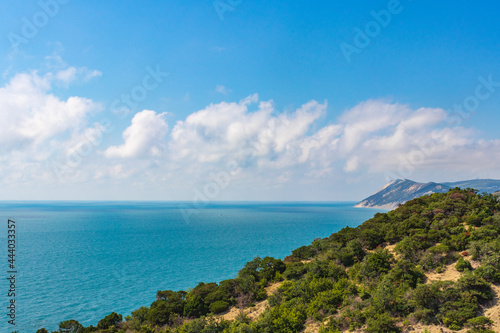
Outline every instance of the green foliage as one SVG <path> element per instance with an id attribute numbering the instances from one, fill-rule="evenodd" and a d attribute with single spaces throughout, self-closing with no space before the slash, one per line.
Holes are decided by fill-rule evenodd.
<path id="1" fill-rule="evenodd" d="M 393 255 L 386 250 L 381 249 L 377 249 L 372 253 L 365 257 L 360 272 L 361 276 L 368 279 L 372 279 L 377 278 L 382 274 L 387 273 L 390 269 L 393 258 Z"/>
<path id="2" fill-rule="evenodd" d="M 74 320 L 70 320 L 62 322 L 59 325 L 59 331 L 62 333 L 83 333 L 84 331 L 84 327 L 78 321 Z"/>
<path id="3" fill-rule="evenodd" d="M 314 256 L 315 252 L 316 253 L 312 247 L 313 246 L 303 246 L 301 247 L 296 249 L 292 251 L 292 256 L 301 260 L 305 260 L 309 259 Z"/>
<path id="4" fill-rule="evenodd" d="M 460 257 L 455 267 L 457 271 L 462 272 L 466 270 L 472 270 L 472 266 L 470 262 L 466 260 L 461 257 Z"/>
<path id="5" fill-rule="evenodd" d="M 229 307 L 230 306 L 228 302 L 222 301 L 219 300 L 212 303 L 209 307 L 209 311 L 214 314 L 218 314 L 227 311 Z"/>
<path id="6" fill-rule="evenodd" d="M 480 317 L 473 318 L 468 320 L 467 325 L 468 326 L 472 328 L 471 332 L 477 332 L 487 330 L 494 322 L 490 319 L 484 316 L 478 316 Z"/>
<path id="7" fill-rule="evenodd" d="M 184 316 L 190 318 L 195 318 L 203 316 L 207 314 L 208 312 L 208 308 L 203 299 L 200 295 L 194 294 L 189 296 L 186 304 L 184 308 Z"/>
<path id="8" fill-rule="evenodd" d="M 496 283 L 500 283 L 500 254 L 493 254 L 482 257 L 484 258 L 481 261 L 482 265 L 473 272 L 478 276 L 490 282 Z"/>
<path id="9" fill-rule="evenodd" d="M 466 327 L 473 333 L 490 332 L 490 319 L 478 316 L 494 297 L 490 283 L 500 283 L 500 203 L 498 198 L 487 194 L 479 194 L 474 190 L 453 189 L 446 193 L 438 193 L 414 199 L 385 214 L 379 213 L 356 228 L 346 227 L 326 238 L 314 240 L 311 245 L 298 248 L 283 261 L 269 257 L 253 259 L 240 270 L 236 278 L 215 283 L 200 283 L 190 291 L 157 291 L 156 299 L 150 306 L 136 310 L 122 322 L 120 314 L 112 313 L 101 320 L 96 326 L 84 327 L 74 320 L 61 323 L 58 332 L 77 333 L 210 333 L 214 332 L 233 333 L 290 333 L 303 331 L 306 320 L 323 322 L 320 333 L 336 333 L 349 330 L 363 330 L 367 332 L 400 332 L 399 327 L 408 328 L 410 322 L 443 325 L 454 331 Z M 256 319 L 252 319 L 243 312 L 232 322 L 213 318 L 233 306 L 241 309 L 268 298 L 269 307 Z M 455 268 L 463 273 L 458 281 L 442 281 L 427 283 L 424 272 L 441 271 L 455 262 Z M 285 279 L 274 294 L 267 297 L 266 288 L 268 284 Z M 463 257 L 469 253 L 481 264 L 475 270 Z M 395 244 L 396 257 L 386 248 L 387 244 Z"/>
<path id="10" fill-rule="evenodd" d="M 143 325 L 145 326 L 141 326 L 140 331 L 140 333 L 156 333 L 155 329 L 148 325 Z"/>
<path id="11" fill-rule="evenodd" d="M 97 328 L 103 330 L 107 329 L 112 326 L 115 326 L 121 322 L 122 322 L 123 318 L 121 314 L 118 314 L 114 312 L 112 312 L 112 313 L 106 316 L 98 322 Z"/>
<path id="12" fill-rule="evenodd" d="M 479 306 L 478 302 L 484 302 L 493 298 L 493 294 L 489 284 L 471 273 L 464 273 L 462 277 L 458 280 L 456 284 L 452 282 L 436 282 L 426 285 L 420 285 L 415 288 L 412 297 L 417 307 L 416 318 L 421 321 L 428 323 L 436 323 L 435 318 L 451 329 L 460 329 L 470 319 L 475 318 L 479 311 Z"/>
<path id="13" fill-rule="evenodd" d="M 48 332 L 45 328 L 41 328 L 37 330 L 36 333 L 48 333 Z"/>
<path id="14" fill-rule="evenodd" d="M 306 316 L 303 310 L 305 310 L 299 306 L 295 306 L 286 303 L 279 306 L 274 307 L 265 312 L 257 324 L 258 331 L 278 333 L 283 333 L 300 332 L 304 327 Z"/>
<path id="15" fill-rule="evenodd" d="M 186 322 L 177 329 L 175 333 L 213 333 L 224 332 L 224 330 L 228 329 L 230 325 L 228 321 L 222 320 L 216 320 L 213 318 L 202 318 Z"/>
<path id="16" fill-rule="evenodd" d="M 384 313 L 374 318 L 369 318 L 367 321 L 367 326 L 365 332 L 370 333 L 398 333 L 402 331 L 395 325 L 394 321 L 388 313 Z"/>
<path id="17" fill-rule="evenodd" d="M 294 262 L 286 265 L 286 269 L 283 275 L 286 279 L 293 280 L 295 280 L 301 278 L 307 271 L 307 267 L 304 263 L 300 262 Z"/>

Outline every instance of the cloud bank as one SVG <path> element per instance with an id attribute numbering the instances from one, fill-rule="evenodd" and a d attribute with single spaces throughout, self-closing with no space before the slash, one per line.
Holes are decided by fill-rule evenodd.
<path id="1" fill-rule="evenodd" d="M 290 191 L 297 191 L 292 198 L 338 200 L 337 190 L 358 184 L 358 189 L 368 182 L 382 184 L 391 178 L 442 177 L 434 180 L 449 180 L 449 175 L 454 173 L 458 177 L 473 178 L 489 173 L 491 177 L 500 177 L 497 166 L 500 162 L 500 140 L 482 140 L 473 128 L 454 127 L 443 109 L 426 107 L 416 108 L 386 100 L 367 100 L 344 111 L 335 120 L 328 122 L 328 102 L 309 101 L 291 112 L 278 112 L 272 101 L 261 101 L 256 93 L 240 101 L 212 104 L 168 125 L 167 114 L 151 110 L 137 111 L 126 128 L 106 131 L 112 127 L 90 122 L 91 115 L 103 110 L 100 104 L 87 98 L 75 96 L 63 99 L 54 95 L 52 86 L 99 76 L 101 72 L 69 68 L 44 75 L 33 72 L 15 75 L 0 90 L 0 180 L 9 187 L 30 186 L 49 189 L 54 198 L 83 186 L 91 193 L 104 189 L 120 189 L 122 197 L 128 193 L 150 193 L 152 197 L 143 199 L 189 199 L 193 190 L 212 180 L 214 174 L 226 173 L 230 179 L 230 195 L 220 198 L 245 199 L 265 198 L 264 193 L 277 200 L 289 198 Z M 331 191 L 331 197 L 323 197 Z"/>

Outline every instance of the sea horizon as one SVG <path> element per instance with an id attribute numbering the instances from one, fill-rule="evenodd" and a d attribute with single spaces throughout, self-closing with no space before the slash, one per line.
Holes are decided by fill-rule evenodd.
<path id="1" fill-rule="evenodd" d="M 190 210 L 188 220 L 183 214 L 181 205 L 190 202 L 69 201 L 44 201 L 0 202 L 0 219 L 14 219 L 17 225 L 18 301 L 18 329 L 35 330 L 41 327 L 55 330 L 60 321 L 74 319 L 85 325 L 96 325 L 98 320 L 112 311 L 125 315 L 142 306 L 147 306 L 153 301 L 157 290 L 184 290 L 195 287 L 198 282 L 216 282 L 235 277 L 244 264 L 258 256 L 268 256 L 283 259 L 298 247 L 310 244 L 314 239 L 326 237 L 346 226 L 355 227 L 381 210 L 353 208 L 353 202 L 213 202 Z M 7 234 L 3 227 L 0 232 L 2 240 Z M 5 288 L 3 280 L 0 288 Z"/>

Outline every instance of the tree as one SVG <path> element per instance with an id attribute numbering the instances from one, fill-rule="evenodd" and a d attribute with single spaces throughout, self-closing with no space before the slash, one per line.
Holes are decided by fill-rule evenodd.
<path id="1" fill-rule="evenodd" d="M 200 317 L 207 314 L 208 310 L 206 305 L 203 300 L 199 295 L 194 295 L 190 297 L 189 296 L 187 302 L 184 308 L 184 316 L 192 318 L 195 317 L 195 318 Z"/>
<path id="2" fill-rule="evenodd" d="M 277 259 L 270 257 L 265 257 L 261 262 L 259 266 L 259 279 L 266 279 L 267 281 L 271 281 L 275 278 L 276 274 L 277 273 L 281 273 L 280 274 L 284 272 L 286 268 L 285 264 L 279 259 Z"/>
<path id="3" fill-rule="evenodd" d="M 166 324 L 170 323 L 171 315 L 173 313 L 172 308 L 169 303 L 164 300 L 159 300 L 152 303 L 151 307 L 146 316 L 147 321 L 152 324 L 156 326 L 162 326 Z"/>
<path id="4" fill-rule="evenodd" d="M 147 314 L 149 310 L 147 307 L 142 307 L 136 310 L 131 313 L 133 319 L 137 320 L 141 325 L 146 319 Z"/>
<path id="5" fill-rule="evenodd" d="M 167 302 L 170 306 L 172 310 L 172 312 L 182 315 L 184 310 L 184 307 L 186 303 L 186 299 L 187 293 L 184 291 L 175 292 L 170 290 L 167 290 L 163 291 L 158 291 L 156 297 L 157 300 L 163 300 Z"/>
<path id="6" fill-rule="evenodd" d="M 361 270 L 361 274 L 366 277 L 371 278 L 375 278 L 389 271 L 393 257 L 390 253 L 386 250 L 377 249 L 377 250 L 366 257 L 363 263 Z"/>
<path id="7" fill-rule="evenodd" d="M 67 321 L 61 322 L 59 325 L 59 331 L 62 333 L 83 333 L 84 329 L 83 325 L 81 325 L 78 321 L 74 320 L 69 320 Z"/>
<path id="8" fill-rule="evenodd" d="M 112 326 L 116 327 L 118 323 L 122 322 L 123 318 L 121 314 L 118 314 L 114 312 L 111 313 L 104 318 L 99 321 L 97 327 L 102 330 L 107 329 Z"/>

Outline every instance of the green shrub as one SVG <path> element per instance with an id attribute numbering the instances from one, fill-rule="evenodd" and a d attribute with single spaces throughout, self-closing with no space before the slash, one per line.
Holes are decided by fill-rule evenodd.
<path id="1" fill-rule="evenodd" d="M 472 329 L 480 330 L 484 330 L 490 327 L 494 322 L 490 319 L 484 316 L 480 316 L 480 317 L 473 318 L 468 320 L 467 325 L 468 326 L 474 328 Z"/>
<path id="2" fill-rule="evenodd" d="M 472 270 L 472 266 L 470 262 L 466 260 L 461 257 L 460 257 L 455 267 L 457 271 L 462 272 L 465 270 Z"/>
<path id="3" fill-rule="evenodd" d="M 490 282 L 496 283 L 500 283 L 500 255 L 496 254 L 492 254 L 494 255 L 486 256 L 482 261 L 482 265 L 473 272 L 478 276 Z"/>
<path id="4" fill-rule="evenodd" d="M 103 330 L 107 329 L 112 326 L 116 326 L 118 323 L 122 322 L 123 318 L 121 314 L 118 314 L 114 312 L 112 312 L 112 313 L 106 316 L 98 322 L 97 328 L 101 330 Z"/>
<path id="5" fill-rule="evenodd" d="M 436 268 L 435 271 L 436 273 L 441 274 L 445 272 L 446 268 L 444 266 L 440 266 Z"/>
<path id="6" fill-rule="evenodd" d="M 398 333 L 402 331 L 397 327 L 391 317 L 388 313 L 384 313 L 379 315 L 375 318 L 369 318 L 367 321 L 367 326 L 365 332 L 370 333 Z"/>
<path id="7" fill-rule="evenodd" d="M 286 269 L 283 275 L 286 279 L 293 280 L 299 279 L 301 277 L 308 271 L 307 267 L 304 263 L 300 262 L 295 262 L 293 263 L 289 263 L 286 265 Z"/>
<path id="8" fill-rule="evenodd" d="M 140 332 L 143 333 L 156 333 L 155 329 L 153 328 L 149 325 L 145 325 L 141 326 Z"/>
<path id="9" fill-rule="evenodd" d="M 70 320 L 62 322 L 59 325 L 59 329 L 61 332 L 70 333 L 83 333 L 84 329 L 83 325 L 81 325 L 78 321 L 74 320 Z"/>
<path id="10" fill-rule="evenodd" d="M 229 308 L 229 303 L 224 301 L 217 301 L 209 305 L 209 311 L 214 314 L 218 314 L 227 311 Z"/>
<path id="11" fill-rule="evenodd" d="M 315 253 L 314 248 L 313 250 L 312 246 L 303 246 L 301 247 L 296 249 L 292 251 L 292 256 L 299 259 L 304 260 L 310 259 Z"/>
<path id="12" fill-rule="evenodd" d="M 390 269 L 393 258 L 393 255 L 386 250 L 378 249 L 376 251 L 366 256 L 361 268 L 360 273 L 363 276 L 367 278 L 377 278 L 382 274 L 387 273 Z"/>

